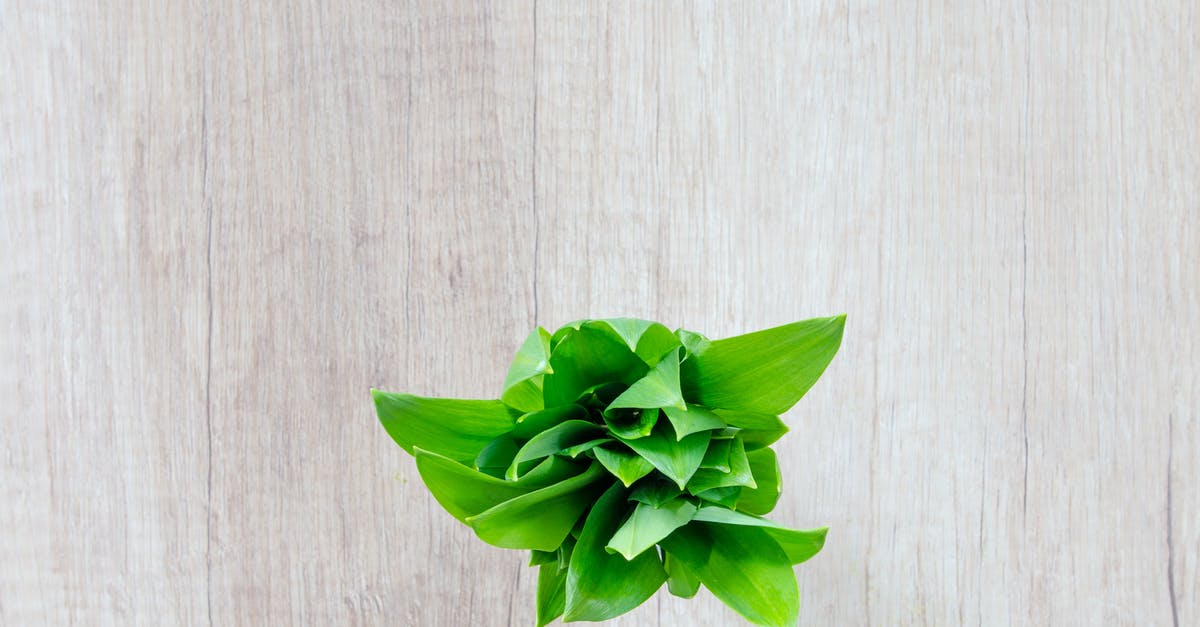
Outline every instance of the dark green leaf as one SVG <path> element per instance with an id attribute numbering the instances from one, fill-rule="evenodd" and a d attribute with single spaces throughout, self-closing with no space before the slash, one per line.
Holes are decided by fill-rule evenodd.
<path id="1" fill-rule="evenodd" d="M 782 414 L 795 404 L 819 378 L 838 350 L 842 338 L 845 315 L 828 318 L 813 319 L 711 342 L 706 346 L 699 346 L 682 365 L 682 382 L 684 397 L 689 401 L 716 408 L 745 410 L 770 414 Z"/>
<path id="2" fill-rule="evenodd" d="M 531 550 L 530 560 L 528 566 L 532 567 L 548 563 L 553 563 L 557 564 L 557 551 L 547 551 Z"/>
<path id="3" fill-rule="evenodd" d="M 710 439 L 710 434 L 706 431 L 690 435 L 679 441 L 675 440 L 671 427 L 661 420 L 650 436 L 637 439 L 622 439 L 627 445 L 653 465 L 657 469 L 673 481 L 682 489 L 696 472 L 702 460 Z"/>
<path id="4" fill-rule="evenodd" d="M 509 432 L 513 428 L 514 420 L 506 405 L 497 400 L 462 400 L 419 397 L 407 394 L 388 393 L 372 389 L 372 394 L 379 419 L 388 434 L 406 451 L 413 455 L 413 448 L 422 448 L 455 460 L 471 463 L 483 448 L 499 435 Z"/>
<path id="5" fill-rule="evenodd" d="M 637 487 L 633 489 L 629 496 L 630 500 L 658 507 L 674 499 L 683 492 L 677 485 L 659 475 L 638 483 Z"/>
<path id="6" fill-rule="evenodd" d="M 527 413 L 517 418 L 514 424 L 512 434 L 516 438 L 527 440 L 557 425 L 569 420 L 581 420 L 587 418 L 587 413 L 584 408 L 574 404 L 570 404 Z"/>
<path id="7" fill-rule="evenodd" d="M 660 360 L 655 367 L 641 378 L 636 381 L 606 408 L 611 411 L 618 408 L 659 408 L 672 407 L 684 409 L 685 405 L 680 388 L 678 350 Z"/>
<path id="8" fill-rule="evenodd" d="M 702 491 L 694 495 L 699 499 L 720 505 L 727 508 L 734 508 L 744 487 L 736 486 L 729 487 L 714 488 L 708 490 Z"/>
<path id="9" fill-rule="evenodd" d="M 699 578 L 692 573 L 677 559 L 672 557 L 670 553 L 664 551 L 664 566 L 668 574 L 667 586 L 670 593 L 680 598 L 691 598 L 695 596 L 701 585 Z"/>
<path id="10" fill-rule="evenodd" d="M 543 563 L 539 569 L 537 585 L 537 602 L 536 615 L 537 627 L 543 627 L 563 614 L 565 608 L 566 572 L 559 570 L 557 563 Z"/>
<path id="11" fill-rule="evenodd" d="M 713 438 L 710 443 L 701 464 L 701 469 L 712 469 L 724 473 L 730 472 L 730 451 L 733 440 L 732 438 Z"/>
<path id="12" fill-rule="evenodd" d="M 580 474 L 586 468 L 582 464 L 556 457 L 545 460 L 518 481 L 508 482 L 488 475 L 443 456 L 418 448 L 413 450 L 417 467 L 422 479 L 437 501 L 452 515 L 460 520 L 480 513 L 499 504 Z"/>
<path id="13" fill-rule="evenodd" d="M 685 499 L 676 499 L 657 508 L 646 504 L 638 504 L 631 515 L 617 531 L 605 548 L 618 552 L 630 561 L 652 547 L 676 529 L 690 521 L 697 510 L 695 505 Z"/>
<path id="14" fill-rule="evenodd" d="M 631 452 L 601 448 L 595 448 L 594 453 L 597 459 L 611 474 L 615 476 L 627 487 L 648 474 L 654 470 L 654 466 L 643 458 Z"/>
<path id="15" fill-rule="evenodd" d="M 494 477 L 504 478 L 506 470 L 512 462 L 519 448 L 516 442 L 510 434 L 505 434 L 498 437 L 486 446 L 476 458 L 474 465 L 477 470 Z"/>
<path id="16" fill-rule="evenodd" d="M 506 476 L 510 481 L 517 480 L 522 463 L 538 459 L 558 453 L 563 449 L 601 438 L 605 435 L 603 428 L 590 422 L 578 420 L 570 420 L 560 424 L 533 437 L 519 449 L 507 471 Z"/>
<path id="17" fill-rule="evenodd" d="M 648 436 L 652 431 L 659 417 L 659 410 L 655 408 L 647 409 L 620 408 L 604 411 L 603 417 L 612 434 L 629 439 L 634 439 Z"/>
<path id="18" fill-rule="evenodd" d="M 769 447 L 747 452 L 750 469 L 758 488 L 743 490 L 737 502 L 736 509 L 752 514 L 763 515 L 773 510 L 781 495 L 781 476 L 776 455 Z"/>
<path id="19" fill-rule="evenodd" d="M 717 488 L 736 486 L 756 487 L 755 481 L 750 469 L 746 453 L 740 438 L 736 437 L 731 441 L 728 460 L 730 469 L 727 473 L 719 470 L 700 468 L 687 484 L 688 491 L 694 494 Z"/>
<path id="20" fill-rule="evenodd" d="M 603 437 L 591 440 L 563 449 L 559 454 L 569 457 L 573 459 L 585 452 L 592 450 L 598 446 L 616 441 L 609 437 Z"/>
<path id="21" fill-rule="evenodd" d="M 626 492 L 617 482 L 596 502 L 588 516 L 572 555 L 567 577 L 565 621 L 599 621 L 611 619 L 636 607 L 652 596 L 666 579 L 666 573 L 657 552 L 647 552 L 630 561 L 618 554 L 609 554 L 603 547 L 619 527 L 630 506 L 626 499 Z"/>
<path id="22" fill-rule="evenodd" d="M 664 407 L 663 410 L 674 429 L 677 439 L 681 439 L 686 436 L 700 431 L 721 429 L 726 426 L 723 420 L 715 413 L 703 407 L 696 405 L 692 405 L 684 409 L 673 407 Z"/>
<path id="23" fill-rule="evenodd" d="M 564 336 L 554 348 L 549 361 L 554 373 L 544 376 L 543 386 L 546 405 L 551 407 L 571 403 L 590 387 L 600 383 L 615 382 L 630 384 L 642 377 L 648 370 L 648 366 L 639 358 L 619 339 L 612 334 L 584 326 Z"/>
<path id="24" fill-rule="evenodd" d="M 757 516 L 753 516 L 719 507 L 707 507 L 701 507 L 694 517 L 695 521 L 719 523 L 723 526 L 731 525 L 761 528 L 775 540 L 785 553 L 791 564 L 795 565 L 805 561 L 820 551 L 824 544 L 828 528 L 805 530 L 791 529 Z"/>
<path id="25" fill-rule="evenodd" d="M 777 415 L 724 410 L 715 410 L 716 414 L 727 422 L 730 426 L 738 428 L 747 451 L 763 448 L 775 442 L 788 432 L 788 428 Z"/>
<path id="26" fill-rule="evenodd" d="M 509 500 L 464 520 L 482 540 L 500 548 L 554 550 L 560 545 L 580 516 L 594 500 L 604 485 L 598 482 L 608 475 L 597 463 L 580 475 Z"/>
<path id="27" fill-rule="evenodd" d="M 677 530 L 662 543 L 663 548 L 691 572 L 720 600 L 751 622 L 774 627 L 793 627 L 798 622 L 799 596 L 795 575 L 783 550 L 763 529 L 758 528 L 693 522 Z"/>

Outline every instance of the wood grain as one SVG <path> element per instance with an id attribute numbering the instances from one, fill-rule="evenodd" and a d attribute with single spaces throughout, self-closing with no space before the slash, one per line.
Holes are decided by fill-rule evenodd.
<path id="1" fill-rule="evenodd" d="M 1193 625 L 1200 614 L 1200 168 L 1200 7 L 1193 2 L 904 3 L 479 3 L 153 2 L 124 0 L 101 8 L 84 3 L 0 2 L 0 379 L 0 420 L 0 625 L 272 624 L 531 625 L 535 581 L 522 556 L 483 545 L 441 510 L 422 486 L 410 459 L 376 426 L 368 387 L 464 397 L 494 397 L 510 355 L 530 327 L 602 315 L 640 315 L 722 336 L 816 315 L 849 313 L 844 348 L 824 378 L 788 416 L 793 432 L 779 444 L 787 489 L 774 518 L 791 525 L 830 525 L 827 549 L 800 569 L 803 625 Z M 613 625 L 730 625 L 738 618 L 706 593 L 688 602 L 662 593 Z"/>

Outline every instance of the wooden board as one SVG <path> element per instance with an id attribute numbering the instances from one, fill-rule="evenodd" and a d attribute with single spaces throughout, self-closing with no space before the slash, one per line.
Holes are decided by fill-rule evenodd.
<path id="1" fill-rule="evenodd" d="M 1185 2 L 675 4 L 195 2 L 38 3 L 0 2 L 0 394 L 9 404 L 0 415 L 0 625 L 240 624 L 531 625 L 535 579 L 522 554 L 487 547 L 443 512 L 423 488 L 411 461 L 375 423 L 369 387 L 462 397 L 494 397 L 511 354 L 532 325 L 619 314 L 652 318 L 719 337 L 812 316 L 849 313 L 843 350 L 823 379 L 787 417 L 793 432 L 779 444 L 786 489 L 775 519 L 797 526 L 830 525 L 827 549 L 799 569 L 803 625 L 1200 624 L 1200 603 L 1200 163 L 1200 4 Z M 737 617 L 706 593 L 686 602 L 663 593 L 613 625 L 730 625 Z"/>

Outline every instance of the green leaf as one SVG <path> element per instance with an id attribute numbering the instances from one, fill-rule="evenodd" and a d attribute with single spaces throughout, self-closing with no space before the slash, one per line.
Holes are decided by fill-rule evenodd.
<path id="1" fill-rule="evenodd" d="M 761 528 L 777 542 L 784 552 L 792 565 L 804 562 L 819 552 L 824 544 L 828 528 L 826 527 L 808 530 L 791 529 L 764 518 L 722 508 L 705 506 L 700 508 L 694 517 L 694 521 L 717 523 L 724 525 L 730 525 Z"/>
<path id="2" fill-rule="evenodd" d="M 720 505 L 727 508 L 734 508 L 744 488 L 737 486 L 730 486 L 728 487 L 715 488 L 699 492 L 695 496 L 699 499 Z"/>
<path id="3" fill-rule="evenodd" d="M 657 508 L 646 504 L 638 504 L 631 515 L 617 531 L 608 543 L 606 549 L 618 552 L 628 560 L 632 560 L 667 536 L 676 529 L 690 521 L 698 509 L 695 505 L 685 499 L 676 499 Z"/>
<path id="4" fill-rule="evenodd" d="M 706 431 L 692 434 L 677 442 L 673 436 L 671 428 L 660 422 L 649 436 L 637 439 L 618 438 L 683 489 L 696 472 L 702 461 L 710 439 L 710 434 Z"/>
<path id="5" fill-rule="evenodd" d="M 660 323 L 645 320 L 629 318 L 618 318 L 593 321 L 605 324 L 636 354 L 648 365 L 653 366 L 665 355 L 672 350 L 681 346 L 679 339 L 668 329 Z"/>
<path id="6" fill-rule="evenodd" d="M 677 440 L 687 436 L 700 431 L 722 429 L 727 425 L 716 413 L 698 405 L 692 405 L 683 409 L 668 406 L 662 409 L 674 428 Z"/>
<path id="7" fill-rule="evenodd" d="M 660 476 L 651 478 L 638 484 L 629 495 L 629 500 L 647 504 L 654 507 L 659 507 L 674 499 L 682 493 L 681 489 L 669 480 L 664 479 Z"/>
<path id="8" fill-rule="evenodd" d="M 732 446 L 733 438 L 713 438 L 710 443 L 701 464 L 701 469 L 712 469 L 724 473 L 730 473 L 730 450 Z"/>
<path id="9" fill-rule="evenodd" d="M 770 445 L 778 440 L 790 430 L 778 415 L 724 410 L 714 410 L 717 415 L 732 427 L 738 428 L 747 451 L 759 449 Z"/>
<path id="10" fill-rule="evenodd" d="M 647 409 L 620 408 L 606 411 L 602 414 L 605 423 L 612 434 L 623 438 L 634 439 L 648 436 L 652 431 L 659 417 L 659 410 L 655 408 Z"/>
<path id="11" fill-rule="evenodd" d="M 682 386 L 685 399 L 710 407 L 735 409 L 781 415 L 794 405 L 814 384 L 834 357 L 841 343 L 845 315 L 828 318 L 812 319 L 761 331 L 696 345 L 691 355 L 682 365 Z"/>
<path id="12" fill-rule="evenodd" d="M 668 574 L 667 584 L 669 592 L 675 596 L 683 598 L 693 598 L 699 590 L 701 584 L 699 578 L 692 573 L 676 558 L 672 557 L 669 552 L 664 551 L 664 566 Z"/>
<path id="13" fill-rule="evenodd" d="M 677 351 L 659 361 L 655 367 L 634 383 L 608 406 L 609 411 L 619 408 L 658 408 L 673 407 L 685 410 L 685 405 L 680 388 L 680 367 Z"/>
<path id="14" fill-rule="evenodd" d="M 472 462 L 483 448 L 498 436 L 511 430 L 514 423 L 512 415 L 504 404 L 495 400 L 467 400 L 431 398 L 372 390 L 371 391 L 379 420 L 389 435 L 408 453 L 413 454 L 414 448 L 421 448 L 458 461 Z"/>
<path id="15" fill-rule="evenodd" d="M 598 482 L 607 475 L 597 463 L 582 474 L 509 500 L 464 520 L 482 540 L 500 548 L 554 550 L 561 544 L 579 518 L 596 497 L 604 485 Z"/>
<path id="16" fill-rule="evenodd" d="M 566 573 L 558 568 L 557 562 L 543 563 L 539 568 L 537 584 L 536 609 L 536 615 L 537 627 L 543 627 L 563 614 L 565 607 L 566 583 Z"/>
<path id="17" fill-rule="evenodd" d="M 685 361 L 693 355 L 705 350 L 710 343 L 710 340 L 701 334 L 683 329 L 678 329 L 674 332 L 684 347 L 684 353 L 682 361 Z"/>
<path id="18" fill-rule="evenodd" d="M 780 470 L 775 452 L 769 448 L 763 448 L 746 453 L 750 468 L 758 488 L 742 490 L 740 497 L 737 501 L 736 509 L 752 514 L 761 515 L 767 514 L 774 509 L 780 497 L 782 487 Z"/>
<path id="19" fill-rule="evenodd" d="M 498 437 L 490 443 L 478 454 L 473 466 L 478 470 L 493 477 L 504 478 L 506 470 L 511 463 L 519 448 L 516 442 L 510 434 L 505 434 Z"/>
<path id="20" fill-rule="evenodd" d="M 581 406 L 570 404 L 527 413 L 517 418 L 514 424 L 512 434 L 515 438 L 528 439 L 561 423 L 570 420 L 581 420 L 587 418 L 587 411 Z"/>
<path id="21" fill-rule="evenodd" d="M 595 504 L 589 514 L 572 555 L 567 577 L 566 604 L 564 619 L 568 621 L 599 621 L 611 619 L 636 607 L 652 596 L 666 579 L 666 573 L 656 552 L 646 552 L 632 560 L 627 560 L 621 555 L 608 553 L 604 546 L 620 526 L 622 519 L 629 508 L 625 490 L 615 482 Z"/>
<path id="22" fill-rule="evenodd" d="M 612 334 L 585 326 L 564 336 L 554 348 L 549 361 L 554 373 L 544 376 L 543 386 L 545 403 L 550 407 L 571 403 L 590 387 L 603 383 L 616 382 L 631 384 L 642 377 L 648 370 L 648 366 Z"/>
<path id="23" fill-rule="evenodd" d="M 439 504 L 460 521 L 507 501 L 560 482 L 579 474 L 586 468 L 582 464 L 557 457 L 548 458 L 516 482 L 512 482 L 499 479 L 475 470 L 449 458 L 418 448 L 413 451 L 417 467 L 422 479 Z"/>
<path id="24" fill-rule="evenodd" d="M 528 566 L 532 567 L 552 562 L 557 564 L 557 551 L 547 551 L 531 550 L 530 560 Z"/>
<path id="25" fill-rule="evenodd" d="M 650 462 L 631 452 L 601 448 L 595 448 L 594 453 L 597 459 L 610 473 L 618 478 L 624 486 L 628 487 L 654 470 L 654 466 Z"/>
<path id="26" fill-rule="evenodd" d="M 798 622 L 799 594 L 794 573 L 783 550 L 762 528 L 721 525 L 693 522 L 676 531 L 661 543 L 664 549 L 691 572 L 720 600 L 751 622 L 772 627 L 793 627 Z"/>
<path id="27" fill-rule="evenodd" d="M 569 420 L 535 436 L 523 445 L 516 454 L 507 470 L 506 478 L 514 482 L 519 476 L 519 469 L 522 463 L 538 459 L 561 452 L 563 449 L 601 438 L 605 435 L 603 428 L 590 422 L 579 420 Z"/>
<path id="28" fill-rule="evenodd" d="M 750 469 L 747 456 L 740 437 L 736 437 L 731 440 L 728 461 L 730 470 L 726 473 L 716 469 L 698 469 L 687 485 L 687 490 L 693 494 L 697 494 L 711 489 L 736 486 L 756 487 L 755 481 Z"/>
<path id="29" fill-rule="evenodd" d="M 511 364 L 504 382 L 501 400 L 508 405 L 523 412 L 537 411 L 543 407 L 542 398 L 543 375 L 552 372 L 549 362 L 549 347 L 550 333 L 538 326 L 526 339 L 516 354 Z"/>

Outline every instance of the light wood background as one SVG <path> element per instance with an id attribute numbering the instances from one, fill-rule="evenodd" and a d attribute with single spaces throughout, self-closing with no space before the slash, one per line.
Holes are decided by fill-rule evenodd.
<path id="1" fill-rule="evenodd" d="M 0 54 L 0 625 L 531 625 L 535 579 L 522 554 L 487 547 L 440 510 L 375 419 L 367 388 L 494 398 L 511 354 L 535 322 L 552 328 L 575 318 L 631 314 L 724 336 L 813 316 L 849 313 L 843 349 L 821 382 L 787 417 L 794 430 L 780 445 L 787 485 L 775 518 L 789 525 L 832 527 L 825 551 L 800 568 L 803 625 L 1200 625 L 1200 5 L 1195 0 L 998 2 L 576 3 L 205 2 L 0 0 Z M 738 619 L 706 592 L 690 603 L 663 592 L 615 625 L 734 625 Z"/>

